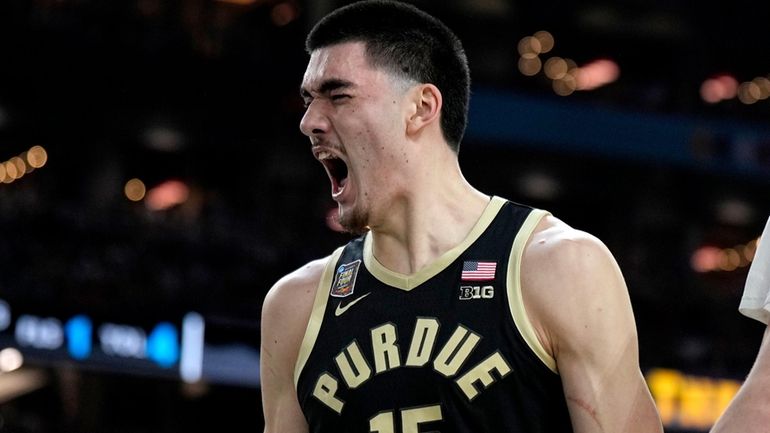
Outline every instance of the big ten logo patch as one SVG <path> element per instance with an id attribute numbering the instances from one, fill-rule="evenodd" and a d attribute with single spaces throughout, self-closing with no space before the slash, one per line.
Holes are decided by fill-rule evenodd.
<path id="1" fill-rule="evenodd" d="M 485 299 L 492 299 L 494 296 L 494 286 L 460 286 L 460 292 L 459 299 L 462 300 Z"/>

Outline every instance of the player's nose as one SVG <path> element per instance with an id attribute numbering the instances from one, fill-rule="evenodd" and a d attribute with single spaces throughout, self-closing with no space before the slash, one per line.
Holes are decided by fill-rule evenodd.
<path id="1" fill-rule="evenodd" d="M 312 101 L 307 108 L 303 117 L 300 123 L 300 129 L 304 135 L 310 137 L 322 135 L 328 131 L 329 127 L 329 121 L 315 101 Z"/>

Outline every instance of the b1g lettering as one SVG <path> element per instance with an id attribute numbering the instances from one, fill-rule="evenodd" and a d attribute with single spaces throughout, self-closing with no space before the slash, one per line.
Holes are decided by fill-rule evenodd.
<path id="1" fill-rule="evenodd" d="M 359 343 L 355 340 L 348 344 L 334 359 L 342 381 L 348 389 L 355 389 L 366 383 L 373 375 L 404 367 L 426 367 L 429 363 L 433 370 L 448 379 L 452 379 L 469 401 L 475 399 L 479 393 L 510 373 L 512 369 L 501 353 L 496 351 L 474 366 L 466 370 L 455 379 L 481 339 L 480 335 L 459 324 L 446 342 L 433 355 L 440 324 L 436 318 L 417 318 L 406 355 L 406 359 L 402 360 L 396 327 L 391 323 L 382 324 L 370 330 L 372 348 L 371 361 L 367 359 Z M 317 380 L 312 395 L 327 407 L 341 415 L 345 403 L 336 395 L 341 381 L 328 372 L 323 372 Z"/>
<path id="2" fill-rule="evenodd" d="M 494 286 L 460 286 L 460 291 L 459 300 L 481 299 L 490 299 L 494 297 Z"/>

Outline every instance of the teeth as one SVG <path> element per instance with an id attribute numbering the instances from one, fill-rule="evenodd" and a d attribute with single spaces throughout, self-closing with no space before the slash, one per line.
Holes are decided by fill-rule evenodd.
<path id="1" fill-rule="evenodd" d="M 319 152 L 318 153 L 318 159 L 323 160 L 329 159 L 333 159 L 334 157 L 330 152 L 326 151 L 321 151 Z"/>

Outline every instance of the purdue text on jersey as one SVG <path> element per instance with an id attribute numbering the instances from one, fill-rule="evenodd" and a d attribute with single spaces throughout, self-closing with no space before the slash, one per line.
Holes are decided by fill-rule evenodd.
<path id="1" fill-rule="evenodd" d="M 297 396 L 311 432 L 392 433 L 439 431 L 443 433 L 565 433 L 573 431 L 555 361 L 542 346 L 523 308 L 519 270 L 526 243 L 545 212 L 494 197 L 464 241 L 413 275 L 403 275 L 387 269 L 374 258 L 370 234 L 352 241 L 331 256 L 318 286 L 312 312 L 295 368 Z M 357 295 L 338 300 L 354 284 Z"/>

